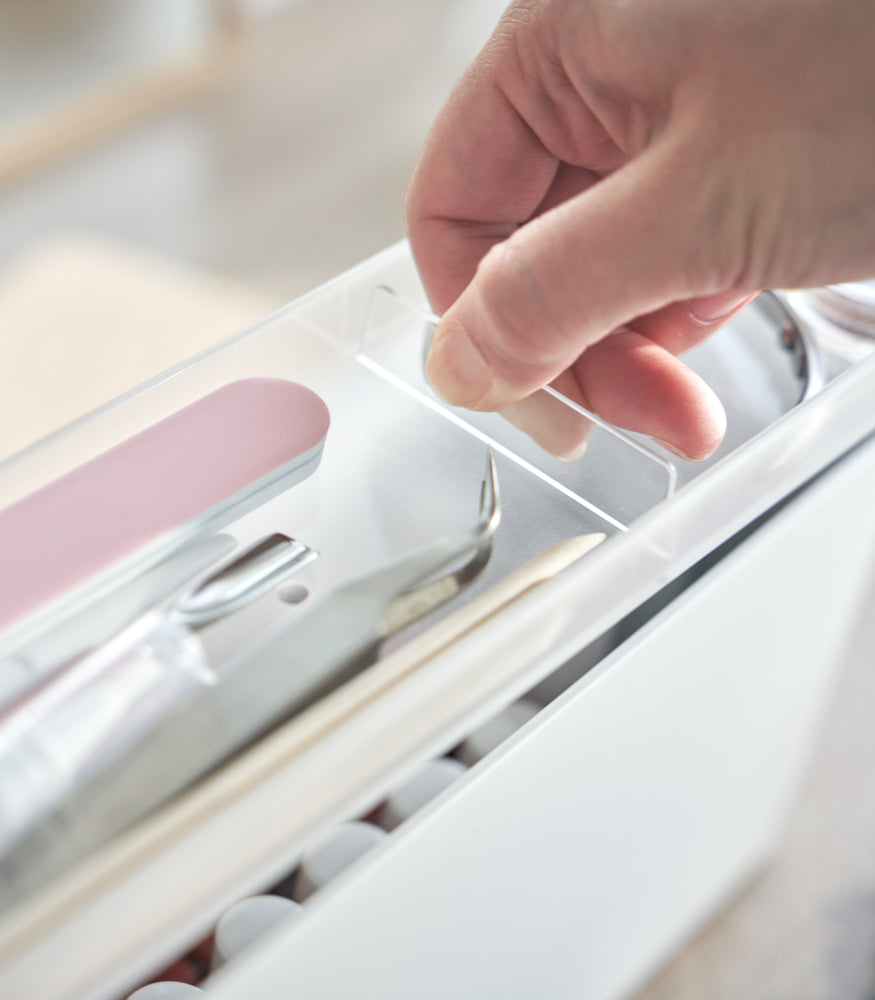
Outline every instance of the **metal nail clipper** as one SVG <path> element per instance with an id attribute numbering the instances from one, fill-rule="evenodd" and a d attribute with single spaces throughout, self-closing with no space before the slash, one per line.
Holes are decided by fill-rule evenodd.
<path id="1" fill-rule="evenodd" d="M 63 730 L 52 739 L 26 740 L 7 758 L 21 777 L 24 769 L 31 775 L 31 784 L 18 790 L 17 808 L 32 800 L 30 816 L 15 815 L 16 843 L 7 837 L 5 855 L 0 841 L 0 885 L 5 882 L 7 895 L 19 895 L 126 827 L 260 737 L 326 695 L 374 662 L 385 639 L 444 605 L 480 573 L 490 558 L 492 539 L 501 517 L 495 462 L 490 451 L 477 520 L 469 529 L 433 542 L 335 590 L 302 617 L 284 625 L 217 673 L 208 666 L 201 641 L 176 621 L 171 624 L 183 633 L 181 642 L 165 635 L 165 648 L 142 649 L 131 669 L 146 678 L 150 670 L 165 669 L 168 656 L 183 660 L 174 666 L 199 683 L 188 684 L 175 703 L 163 704 L 134 742 L 106 742 L 104 760 L 92 756 L 90 772 L 73 782 L 63 769 Z M 11 783 L 4 803 L 2 774 L 5 758 L 0 756 L 0 830 L 4 824 L 3 812 L 17 805 Z M 50 801 L 38 793 L 51 790 Z"/>
<path id="2" fill-rule="evenodd" d="M 159 607 L 139 618 L 89 653 L 61 667 L 0 711 L 0 854 L 94 774 L 101 771 L 130 746 L 149 736 L 160 719 L 207 685 L 216 683 L 200 642 L 192 631 L 243 607 L 318 556 L 314 550 L 278 532 L 258 541 L 181 594 L 166 610 Z"/>

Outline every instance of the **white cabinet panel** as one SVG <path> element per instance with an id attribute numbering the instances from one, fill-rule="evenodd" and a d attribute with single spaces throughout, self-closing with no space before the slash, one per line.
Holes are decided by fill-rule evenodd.
<path id="1" fill-rule="evenodd" d="M 638 984 L 773 848 L 816 727 L 871 558 L 875 524 L 870 511 L 875 488 L 875 445 L 870 443 L 824 475 L 642 630 L 401 831 L 394 845 L 315 901 L 307 918 L 214 984 L 212 1000 L 271 1000 L 292 996 L 324 1000 L 350 995 L 387 1000 L 529 1000 L 534 997 L 598 1000 L 621 996 Z"/>

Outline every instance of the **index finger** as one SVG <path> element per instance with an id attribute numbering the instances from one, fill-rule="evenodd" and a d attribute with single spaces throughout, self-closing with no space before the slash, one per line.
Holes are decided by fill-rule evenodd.
<path id="1" fill-rule="evenodd" d="M 434 309 L 442 314 L 471 280 L 482 257 L 538 212 L 558 178 L 562 163 L 588 168 L 619 161 L 619 152 L 572 85 L 548 58 L 537 32 L 521 32 L 514 21 L 499 29 L 452 93 L 431 129 L 408 189 L 405 211 L 412 249 Z"/>

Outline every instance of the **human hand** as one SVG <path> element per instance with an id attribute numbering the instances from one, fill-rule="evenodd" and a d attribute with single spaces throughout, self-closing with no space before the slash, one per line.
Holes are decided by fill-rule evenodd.
<path id="1" fill-rule="evenodd" d="M 808 287 L 875 275 L 875 7 L 869 0 L 517 0 L 448 100 L 432 129 L 409 187 L 405 208 L 412 248 L 433 307 L 444 315 L 434 335 L 427 371 L 436 390 L 452 403 L 482 410 L 505 408 L 548 382 L 615 424 L 647 434 L 688 458 L 706 458 L 722 439 L 726 419 L 714 394 L 674 356 L 709 336 L 762 287 Z"/>

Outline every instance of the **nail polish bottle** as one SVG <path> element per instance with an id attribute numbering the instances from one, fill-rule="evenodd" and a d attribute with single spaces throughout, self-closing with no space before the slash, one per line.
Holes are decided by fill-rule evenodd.
<path id="1" fill-rule="evenodd" d="M 205 995 L 204 991 L 192 985 L 171 981 L 152 983 L 142 987 L 129 996 L 127 1000 L 194 1000 Z"/>
<path id="2" fill-rule="evenodd" d="M 457 780 L 467 769 L 465 764 L 455 758 L 440 758 L 426 763 L 403 785 L 390 794 L 380 810 L 378 818 L 381 826 L 388 831 L 393 830 Z"/>
<path id="3" fill-rule="evenodd" d="M 246 898 L 231 906 L 218 921 L 215 932 L 212 966 L 213 970 L 234 958 L 255 941 L 268 934 L 281 924 L 297 919 L 303 914 L 303 908 L 297 903 L 282 896 L 265 894 Z"/>
<path id="4" fill-rule="evenodd" d="M 334 828 L 302 857 L 294 888 L 294 899 L 302 903 L 324 885 L 351 865 L 363 854 L 379 844 L 387 835 L 385 831 L 373 824 L 359 821 L 342 824 Z"/>
<path id="5" fill-rule="evenodd" d="M 536 702 L 523 698 L 513 703 L 473 732 L 458 748 L 455 755 L 468 766 L 472 766 L 497 747 L 532 718 L 536 715 L 541 708 Z"/>

